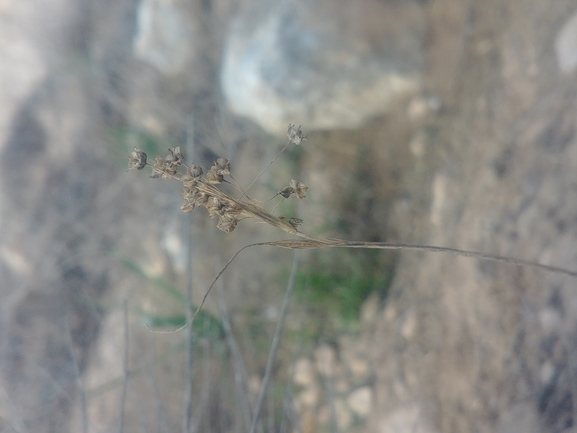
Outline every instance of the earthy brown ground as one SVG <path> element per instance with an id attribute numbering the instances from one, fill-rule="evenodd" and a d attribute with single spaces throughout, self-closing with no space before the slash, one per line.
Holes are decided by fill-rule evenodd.
<path id="1" fill-rule="evenodd" d="M 229 114 L 219 101 L 215 78 L 225 22 L 236 7 L 233 1 L 217 4 L 210 11 L 195 3 L 190 6 L 201 22 L 198 56 L 191 61 L 191 74 L 167 79 L 129 57 L 133 3 L 119 2 L 70 8 L 75 24 L 62 29 L 38 28 L 47 71 L 9 117 L 2 147 L 2 369 L 0 409 L 2 431 L 64 432 L 116 430 L 121 413 L 123 383 L 127 383 L 125 431 L 180 431 L 185 368 L 181 334 L 151 334 L 141 323 L 150 314 L 182 313 L 183 306 L 151 281 L 156 276 L 182 287 L 182 239 L 191 223 L 179 214 L 179 185 L 151 180 L 144 173 L 125 173 L 125 156 L 132 142 L 124 134 L 151 110 L 161 119 L 162 143 L 183 144 L 191 137 L 190 119 L 194 119 L 198 160 L 204 164 L 223 154 L 232 158 L 236 179 L 245 186 L 282 143 Z M 270 169 L 253 195 L 266 198 L 297 170 L 310 187 L 309 196 L 299 207 L 309 232 L 358 239 L 439 245 L 505 255 L 576 270 L 577 266 L 577 119 L 575 76 L 559 73 L 552 44 L 561 25 L 575 9 L 574 1 L 502 0 L 476 1 L 432 0 L 426 4 L 429 17 L 424 93 L 441 99 L 441 109 L 419 118 L 414 113 L 420 100 L 405 101 L 385 117 L 373 120 L 364 130 L 312 133 L 299 160 Z M 299 324 L 307 322 L 308 305 L 295 302 L 289 316 L 266 409 L 264 432 L 289 428 L 280 417 L 301 421 L 303 431 L 322 431 L 331 425 L 331 409 L 343 414 L 338 402 L 358 387 L 368 386 L 373 394 L 370 414 L 340 426 L 340 431 L 406 432 L 560 432 L 572 430 L 575 416 L 577 289 L 576 280 L 532 269 L 431 253 L 400 253 L 393 283 L 385 303 L 372 296 L 364 305 L 362 323 L 339 334 L 304 336 Z M 243 401 L 253 403 L 279 313 L 292 252 L 256 248 L 239 257 L 210 298 L 206 311 L 227 311 L 244 360 L 229 355 L 230 342 L 202 341 L 193 352 L 194 415 L 199 431 L 244 431 Z M 221 265 L 242 245 L 279 236 L 265 226 L 246 222 L 230 235 L 219 232 L 203 211 L 192 214 L 194 299 L 197 303 Z M 322 352 L 332 354 L 344 372 L 360 359 L 370 368 L 339 389 L 339 372 L 313 377 L 320 394 L 293 414 L 284 398 L 292 359 L 310 359 L 321 365 Z M 130 376 L 122 370 L 125 346 L 122 302 L 128 298 Z M 149 275 L 145 279 L 121 264 L 127 258 Z M 247 369 L 236 382 L 231 366 Z M 356 201 L 342 192 L 357 191 Z"/>

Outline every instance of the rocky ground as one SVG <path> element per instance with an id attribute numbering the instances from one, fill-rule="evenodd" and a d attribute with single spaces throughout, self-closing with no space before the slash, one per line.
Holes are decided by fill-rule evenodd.
<path id="1" fill-rule="evenodd" d="M 244 220 L 231 235 L 219 231 L 201 208 L 189 217 L 181 215 L 179 185 L 125 170 L 127 153 L 136 145 L 155 153 L 175 144 L 194 151 L 195 161 L 205 166 L 221 155 L 232 159 L 235 179 L 245 187 L 286 142 L 229 110 L 219 82 L 221 62 L 230 47 L 229 33 L 272 22 L 241 2 L 99 1 L 18 2 L 0 2 L 1 193 L 0 430 L 21 432 L 106 431 L 181 431 L 186 369 L 183 333 L 157 334 L 144 327 L 155 319 L 182 315 L 185 306 L 179 287 L 185 286 L 187 263 L 192 263 L 193 301 L 197 304 L 219 269 L 244 244 L 280 237 L 273 229 Z M 257 88 L 272 111 L 261 127 L 272 131 L 290 115 L 311 128 L 308 140 L 267 171 L 251 194 L 266 199 L 297 174 L 310 188 L 298 210 L 308 234 L 356 239 L 437 245 L 493 253 L 577 270 L 577 141 L 576 137 L 577 9 L 571 0 L 546 3 L 537 0 L 431 1 L 413 3 L 365 1 L 372 14 L 348 15 L 344 6 L 331 19 L 322 0 L 304 14 L 283 12 L 309 30 L 299 33 L 282 26 L 291 48 L 281 59 L 304 62 L 282 70 L 280 88 L 273 72 Z M 343 324 L 299 296 L 293 297 L 259 428 L 263 431 L 479 432 L 563 432 L 575 429 L 577 288 L 576 279 L 539 270 L 440 254 L 404 252 L 394 256 L 379 256 L 366 273 L 395 264 L 394 277 L 385 300 L 375 291 L 362 305 L 359 322 Z M 211 294 L 205 311 L 225 326 L 213 334 L 208 319 L 196 328 L 192 356 L 192 426 L 198 431 L 246 431 L 262 380 L 272 332 L 278 322 L 292 256 L 291 251 L 254 249 L 241 254 Z M 351 42 L 349 57 L 327 36 L 335 27 L 353 35 L 362 29 L 372 43 Z M 300 266 L 322 263 L 322 256 L 355 269 L 354 255 L 341 258 L 322 251 L 302 253 Z M 298 45 L 321 40 L 323 62 Z M 254 113 L 228 100 L 234 111 L 257 119 L 263 112 L 256 100 Z M 305 94 L 307 76 L 323 81 L 322 91 Z M 364 126 L 326 130 L 325 109 L 341 126 Z M 376 98 L 371 86 L 402 83 Z M 385 31 L 375 17 L 383 10 L 392 11 Z M 319 73 L 326 64 L 344 68 L 343 74 Z M 379 31 L 389 32 L 395 43 L 380 45 Z M 357 96 L 365 79 L 369 92 L 347 104 L 352 94 Z M 358 103 L 375 104 L 359 119 Z M 249 24 L 231 24 L 236 16 L 253 17 Z M 373 61 L 372 51 L 396 62 Z M 301 95 L 301 105 L 290 100 L 290 90 Z M 370 70 L 363 76 L 355 68 L 365 63 Z M 332 106 L 333 94 L 346 98 Z"/>

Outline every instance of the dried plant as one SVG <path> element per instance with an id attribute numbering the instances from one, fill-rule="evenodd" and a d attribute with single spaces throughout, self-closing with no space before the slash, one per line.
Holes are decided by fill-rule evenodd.
<path id="1" fill-rule="evenodd" d="M 301 240 L 284 240 L 250 244 L 239 250 L 222 269 L 206 292 L 198 308 L 192 317 L 183 327 L 169 332 L 175 332 L 189 325 L 194 319 L 203 306 L 210 291 L 218 279 L 241 251 L 253 246 L 272 246 L 297 250 L 328 247 L 423 251 L 444 253 L 535 268 L 577 278 L 577 272 L 558 267 L 502 256 L 438 246 L 399 244 L 315 238 L 298 230 L 303 223 L 303 219 L 281 215 L 277 216 L 257 204 L 247 196 L 246 191 L 226 180 L 224 176 L 231 176 L 231 165 L 228 159 L 218 158 L 203 177 L 203 169 L 193 164 L 187 164 L 179 146 L 169 149 L 165 157 L 157 156 L 152 163 L 147 162 L 147 154 L 137 149 L 129 154 L 128 170 L 140 170 L 147 166 L 152 168 L 151 178 L 173 179 L 182 183 L 182 192 L 184 201 L 180 209 L 187 214 L 198 207 L 205 207 L 211 218 L 218 218 L 217 228 L 225 232 L 232 232 L 236 227 L 238 222 L 243 219 L 254 219 L 259 220 L 287 233 L 298 236 Z M 287 131 L 288 142 L 249 186 L 247 190 L 290 144 L 299 145 L 309 137 L 303 134 L 300 126 L 289 124 Z M 293 179 L 275 195 L 287 199 L 293 195 L 300 199 L 305 198 L 308 188 L 303 182 Z M 232 184 L 242 195 L 236 200 L 220 188 L 223 183 Z"/>
<path id="2" fill-rule="evenodd" d="M 182 193 L 184 200 L 180 210 L 188 214 L 198 207 L 205 207 L 211 218 L 218 218 L 217 228 L 225 232 L 232 232 L 240 220 L 250 218 L 262 221 L 290 234 L 296 235 L 308 239 L 314 239 L 296 229 L 304 223 L 301 219 L 282 215 L 278 216 L 274 215 L 248 198 L 247 194 L 240 187 L 236 187 L 242 195 L 240 199 L 233 198 L 219 187 L 222 183 L 229 183 L 224 177 L 231 174 L 231 165 L 229 160 L 224 158 L 218 158 L 205 174 L 202 168 L 193 164 L 187 164 L 179 146 L 168 149 L 168 153 L 165 157 L 158 155 L 152 163 L 147 162 L 148 158 L 145 152 L 136 149 L 129 154 L 128 170 L 141 170 L 148 165 L 152 170 L 151 178 L 173 179 L 182 183 Z M 308 188 L 302 181 L 292 179 L 288 186 L 284 187 L 278 194 L 285 198 L 295 195 L 299 199 L 305 198 Z M 302 132 L 300 128 L 289 124 L 287 135 L 290 143 L 299 144 L 307 138 Z"/>
<path id="3" fill-rule="evenodd" d="M 298 128 L 294 125 L 289 123 L 287 133 L 288 139 L 289 137 L 289 142 L 298 145 L 300 145 L 303 141 L 308 139 L 308 135 L 303 134 L 301 129 L 301 125 L 298 126 Z"/>

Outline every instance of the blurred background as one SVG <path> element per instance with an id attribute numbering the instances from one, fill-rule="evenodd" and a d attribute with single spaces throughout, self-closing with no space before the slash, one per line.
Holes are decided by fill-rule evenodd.
<path id="1" fill-rule="evenodd" d="M 287 123 L 301 125 L 309 140 L 287 149 L 249 190 L 269 211 L 279 202 L 271 198 L 293 178 L 310 186 L 305 200 L 284 200 L 274 212 L 304 219 L 301 230 L 313 236 L 445 246 L 502 255 L 577 270 L 577 7 L 573 0 L 467 0 L 124 0 L 91 2 L 86 0 L 0 1 L 0 432 L 475 432 L 568 432 L 577 430 L 577 279 L 533 269 L 431 253 L 323 249 L 299 252 L 257 246 L 242 252 L 219 279 L 192 327 L 172 333 L 200 303 L 208 287 L 235 252 L 247 244 L 287 238 L 286 234 L 250 220 L 240 222 L 234 233 L 220 232 L 203 208 L 183 215 L 181 188 L 176 181 L 150 178 L 148 170 L 127 172 L 127 156 L 136 146 L 152 157 L 180 145 L 188 161 L 208 169 L 218 157 L 230 158 L 235 181 L 246 188 L 287 142 Z"/>

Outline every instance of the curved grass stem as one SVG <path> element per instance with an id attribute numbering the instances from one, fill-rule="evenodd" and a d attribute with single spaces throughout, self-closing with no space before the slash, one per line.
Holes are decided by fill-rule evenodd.
<path id="1" fill-rule="evenodd" d="M 160 333 L 168 333 L 177 332 L 184 329 L 191 324 L 204 305 L 207 298 L 214 285 L 225 271 L 241 252 L 251 247 L 260 246 L 273 246 L 282 248 L 299 250 L 331 247 L 344 248 L 376 249 L 433 252 L 449 254 L 514 265 L 523 266 L 577 278 L 577 272 L 563 268 L 509 257 L 492 254 L 446 247 L 397 243 L 350 241 L 335 239 L 320 239 L 314 238 L 301 232 L 295 233 L 304 239 L 298 240 L 285 240 L 255 243 L 247 245 L 236 252 L 217 275 L 205 293 L 200 304 L 191 318 L 182 326 L 174 330 L 160 331 L 149 329 L 153 332 Z"/>

